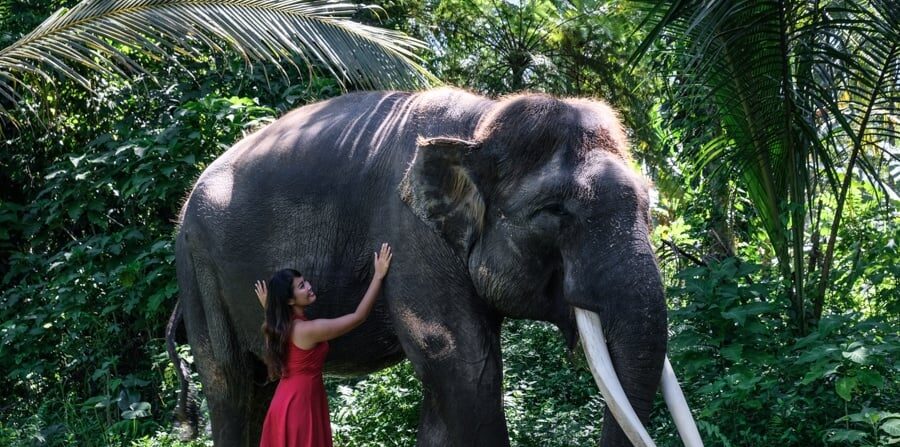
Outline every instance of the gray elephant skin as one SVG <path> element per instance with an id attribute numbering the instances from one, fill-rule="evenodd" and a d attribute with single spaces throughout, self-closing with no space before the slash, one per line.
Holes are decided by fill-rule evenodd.
<path id="1" fill-rule="evenodd" d="M 321 297 L 308 311 L 312 317 L 335 317 L 354 311 L 371 277 L 373 251 L 383 240 L 391 243 L 396 254 L 379 300 L 369 319 L 356 330 L 332 342 L 324 373 L 336 375 L 364 375 L 408 358 L 424 388 L 417 442 L 421 446 L 509 446 L 502 401 L 501 323 L 504 318 L 543 320 L 557 325 L 571 347 L 579 337 L 576 308 L 597 316 L 607 343 L 612 365 L 636 415 L 646 425 L 665 361 L 667 325 L 663 289 L 649 237 L 648 184 L 630 168 L 626 137 L 614 110 L 600 101 L 525 94 L 493 100 L 449 87 L 421 92 L 375 92 L 353 93 L 299 108 L 234 145 L 204 170 L 182 208 L 176 240 L 176 259 L 180 297 L 172 324 L 182 320 L 209 407 L 213 440 L 217 446 L 255 446 L 275 384 L 266 384 L 261 331 L 264 313 L 252 291 L 253 282 L 287 266 L 301 270 Z M 631 445 L 608 407 L 602 428 L 601 445 Z"/>

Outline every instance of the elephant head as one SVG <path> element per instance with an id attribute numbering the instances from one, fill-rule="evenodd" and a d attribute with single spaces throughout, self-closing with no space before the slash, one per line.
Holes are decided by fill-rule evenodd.
<path id="1" fill-rule="evenodd" d="M 663 391 L 687 445 L 700 445 L 698 433 L 666 359 L 667 324 L 663 288 L 649 237 L 648 183 L 630 168 L 626 137 L 614 111 L 604 103 L 586 100 L 565 100 L 533 94 L 516 96 L 497 103 L 481 118 L 471 140 L 439 135 L 419 139 L 417 152 L 401 185 L 401 197 L 419 217 L 441 233 L 465 263 L 479 296 L 505 316 L 550 321 L 559 326 L 572 347 L 578 331 L 595 379 L 607 403 L 601 445 L 654 445 L 645 430 L 656 389 L 663 376 Z"/>

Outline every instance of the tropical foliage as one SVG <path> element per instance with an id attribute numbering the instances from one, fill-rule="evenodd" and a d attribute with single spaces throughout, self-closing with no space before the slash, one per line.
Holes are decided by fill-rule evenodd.
<path id="1" fill-rule="evenodd" d="M 117 1 L 0 1 L 0 104 L 4 109 L 0 163 L 0 377 L 0 445 L 204 445 L 209 440 L 180 441 L 172 419 L 177 384 L 161 338 L 176 295 L 171 237 L 181 200 L 201 170 L 234 141 L 292 108 L 354 89 L 429 81 L 431 76 L 408 63 L 417 61 L 441 81 L 497 96 L 520 89 L 602 97 L 621 110 L 631 134 L 637 164 L 656 184 L 653 238 L 669 293 L 670 354 L 707 445 L 888 445 L 900 442 L 900 247 L 898 112 L 898 7 L 888 0 L 758 1 L 393 0 L 358 12 L 331 3 L 275 2 L 287 12 L 270 15 L 248 3 L 146 2 L 127 20 Z M 599 436 L 603 403 L 579 354 L 568 354 L 555 328 L 542 323 L 508 320 L 504 325 L 504 402 L 513 446 L 592 445 Z M 407 362 L 365 378 L 327 380 L 336 439 L 340 445 L 412 445 L 421 390 Z M 681 445 L 661 399 L 652 412 L 650 430 L 658 445 Z"/>
<path id="2" fill-rule="evenodd" d="M 676 1 L 664 7 L 654 2 L 652 12 L 661 16 L 641 48 L 647 48 L 661 38 L 671 45 L 665 51 L 680 76 L 671 82 L 679 113 L 711 116 L 713 122 L 686 123 L 691 140 L 680 156 L 691 158 L 697 175 L 719 176 L 738 182 L 752 204 L 774 252 L 780 274 L 786 282 L 793 328 L 803 335 L 821 318 L 826 293 L 833 291 L 832 274 L 837 238 L 854 174 L 878 186 L 886 201 L 898 199 L 893 180 L 884 175 L 900 167 L 898 105 L 900 90 L 900 11 L 891 1 L 862 2 L 837 0 L 817 2 L 765 1 L 708 2 Z M 825 194 L 836 198 L 833 205 L 822 199 Z"/>
<path id="3" fill-rule="evenodd" d="M 349 84 L 359 88 L 413 88 L 427 84 L 433 77 L 417 63 L 421 59 L 413 52 L 425 46 L 422 42 L 395 31 L 346 20 L 362 8 L 357 5 L 322 0 L 312 1 L 283 0 L 250 2 L 227 0 L 212 3 L 187 0 L 157 1 L 85 0 L 70 8 L 60 8 L 30 33 L 0 51 L 0 96 L 13 104 L 20 98 L 19 89 L 38 97 L 43 92 L 34 85 L 39 81 L 53 83 L 55 72 L 91 91 L 95 88 L 90 78 L 82 74 L 83 67 L 107 80 L 139 73 L 155 79 L 154 73 L 143 68 L 136 55 L 179 66 L 176 54 L 194 59 L 204 59 L 209 52 L 222 53 L 226 47 L 240 55 L 249 67 L 254 63 L 266 62 L 287 80 L 291 77 L 282 65 L 291 65 L 298 73 L 318 68 L 345 87 Z M 0 113 L 6 112 L 0 102 Z"/>

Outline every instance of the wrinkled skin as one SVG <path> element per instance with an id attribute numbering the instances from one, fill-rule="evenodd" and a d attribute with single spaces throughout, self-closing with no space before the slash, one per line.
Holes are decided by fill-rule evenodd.
<path id="1" fill-rule="evenodd" d="M 216 446 L 255 445 L 274 385 L 264 385 L 265 368 L 261 362 L 263 313 L 252 291 L 252 282 L 284 267 L 298 268 L 309 278 L 320 299 L 307 310 L 312 317 L 335 317 L 355 310 L 371 276 L 371 253 L 383 240 L 391 243 L 396 255 L 379 301 L 369 319 L 356 330 L 331 342 L 325 374 L 350 375 L 368 373 L 409 358 L 425 390 L 417 442 L 422 446 L 500 446 L 509 444 L 501 397 L 500 325 L 504 317 L 550 321 L 559 327 L 571 346 L 576 337 L 573 305 L 600 314 L 614 366 L 637 414 L 646 424 L 666 349 L 666 315 L 658 270 L 648 239 L 648 185 L 628 167 L 626 142 L 614 112 L 602 103 L 584 100 L 561 100 L 543 95 L 522 95 L 495 101 L 450 88 L 418 93 L 356 93 L 300 108 L 235 145 L 205 170 L 184 206 L 176 244 L 178 275 L 186 331 L 209 405 Z M 607 410 L 603 426 L 602 445 L 630 445 Z"/>

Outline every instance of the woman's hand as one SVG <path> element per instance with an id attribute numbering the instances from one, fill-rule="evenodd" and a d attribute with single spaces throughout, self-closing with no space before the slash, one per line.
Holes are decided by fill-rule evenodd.
<path id="1" fill-rule="evenodd" d="M 374 265 L 375 267 L 375 278 L 382 279 L 387 275 L 392 257 L 392 253 L 390 245 L 387 243 L 383 243 L 381 249 L 380 253 L 375 253 Z"/>
<path id="2" fill-rule="evenodd" d="M 255 284 L 254 289 L 258 299 L 261 305 L 265 308 L 267 299 L 267 287 L 266 282 L 262 280 L 258 280 Z"/>

